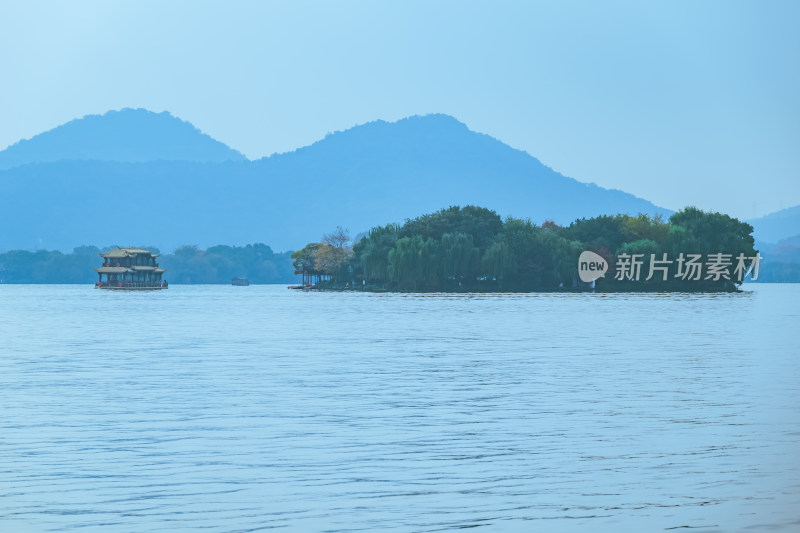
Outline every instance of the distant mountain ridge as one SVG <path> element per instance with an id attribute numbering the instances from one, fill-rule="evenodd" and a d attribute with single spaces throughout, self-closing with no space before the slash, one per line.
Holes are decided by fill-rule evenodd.
<path id="1" fill-rule="evenodd" d="M 760 241 L 775 244 L 787 239 L 795 238 L 800 235 L 800 205 L 784 209 L 758 218 L 747 221 L 755 228 L 754 234 L 755 238 Z"/>
<path id="2" fill-rule="evenodd" d="M 102 115 L 90 115 L 74 120 L 26 140 L 21 140 L 0 152 L 0 170 L 31 163 L 39 163 L 66 160 L 95 160 L 133 162 L 168 160 L 218 162 L 230 160 L 239 161 L 247 160 L 241 153 L 203 133 L 190 123 L 179 119 L 166 112 L 156 113 L 143 109 L 124 108 L 118 111 L 110 111 Z"/>
<path id="3" fill-rule="evenodd" d="M 176 152 L 173 158 L 159 151 L 157 160 L 56 160 L 48 153 L 35 163 L 0 170 L 0 229 L 0 249 L 54 248 L 64 250 L 83 244 L 149 242 L 166 251 L 183 244 L 211 245 L 265 242 L 277 250 L 298 249 L 341 224 L 355 234 L 378 224 L 397 222 L 452 205 L 482 205 L 506 216 L 528 217 L 537 222 L 552 220 L 565 225 L 577 218 L 613 213 L 643 213 L 668 215 L 672 212 L 623 191 L 611 190 L 565 177 L 529 155 L 485 134 L 477 133 L 447 114 L 409 117 L 395 122 L 375 121 L 332 134 L 306 147 L 253 161 L 230 157 L 220 162 Z M 9 160 L 9 155 L 0 151 L 0 162 Z M 123 148 L 108 147 L 105 155 Z M 223 149 L 221 157 L 231 155 Z"/>

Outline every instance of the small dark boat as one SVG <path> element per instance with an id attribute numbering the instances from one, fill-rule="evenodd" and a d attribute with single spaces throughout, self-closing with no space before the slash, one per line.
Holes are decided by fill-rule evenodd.
<path id="1" fill-rule="evenodd" d="M 234 286 L 249 286 L 249 280 L 246 278 L 242 278 L 234 277 L 236 278 L 232 278 L 232 280 L 231 284 Z"/>

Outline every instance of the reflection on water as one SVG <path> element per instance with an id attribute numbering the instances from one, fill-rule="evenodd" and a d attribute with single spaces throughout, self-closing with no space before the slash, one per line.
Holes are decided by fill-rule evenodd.
<path id="1" fill-rule="evenodd" d="M 102 292 L 81 286 L 0 286 L 0 531 L 149 531 L 166 530 L 249 531 L 285 526 L 298 530 L 381 530 L 430 531 L 477 526 L 506 531 L 653 531 L 689 527 L 707 531 L 800 530 L 800 336 L 800 285 L 764 285 L 742 294 L 588 294 L 424 295 L 303 293 L 276 286 L 177 286 L 152 294 Z"/>

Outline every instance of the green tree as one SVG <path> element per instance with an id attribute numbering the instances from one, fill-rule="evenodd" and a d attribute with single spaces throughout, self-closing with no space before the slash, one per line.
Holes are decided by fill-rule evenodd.
<path id="1" fill-rule="evenodd" d="M 743 253 L 750 256 L 755 254 L 754 241 L 752 235 L 753 227 L 749 224 L 724 214 L 713 212 L 705 212 L 695 207 L 688 207 L 670 216 L 669 223 L 675 229 L 669 232 L 669 245 L 676 251 L 703 253 L 727 253 L 734 254 Z"/>
<path id="2" fill-rule="evenodd" d="M 353 248 L 356 259 L 360 262 L 364 277 L 369 283 L 385 283 L 391 280 L 388 270 L 389 261 L 388 256 L 389 252 L 393 249 L 398 238 L 398 231 L 399 227 L 395 224 L 390 224 L 385 226 L 372 228 L 366 237 L 362 239 Z"/>
<path id="3" fill-rule="evenodd" d="M 495 212 L 485 208 L 468 205 L 464 207 L 454 206 L 409 220 L 401 227 L 399 232 L 401 237 L 418 235 L 440 241 L 445 233 L 462 233 L 472 236 L 474 244 L 482 250 L 490 243 L 494 236 L 502 231 L 503 225 L 501 217 Z"/>
<path id="4" fill-rule="evenodd" d="M 388 254 L 388 270 L 391 280 L 396 283 L 400 289 L 427 290 L 438 287 L 440 275 L 440 245 L 432 239 L 418 235 L 413 237 L 405 237 L 398 239 L 394 247 Z"/>
<path id="5" fill-rule="evenodd" d="M 474 243 L 472 235 L 460 232 L 443 234 L 441 239 L 442 261 L 443 271 L 446 277 L 452 280 L 458 285 L 471 283 L 476 277 L 480 267 L 480 250 Z"/>
<path id="6" fill-rule="evenodd" d="M 491 242 L 484 252 L 481 260 L 482 274 L 491 280 L 496 280 L 499 288 L 503 287 L 503 280 L 513 272 L 513 259 L 511 250 L 506 240 L 504 235 L 500 234 Z"/>

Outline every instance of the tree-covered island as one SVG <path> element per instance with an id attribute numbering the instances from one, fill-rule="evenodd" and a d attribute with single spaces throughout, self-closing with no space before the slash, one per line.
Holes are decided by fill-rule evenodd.
<path id="1" fill-rule="evenodd" d="M 348 233 L 340 228 L 292 254 L 296 273 L 303 276 L 304 285 L 325 290 L 463 291 L 508 292 L 593 289 L 604 291 L 736 291 L 748 269 L 755 278 L 758 263 L 751 226 L 725 214 L 706 212 L 693 207 L 682 209 L 664 222 L 660 217 L 617 215 L 576 220 L 567 227 L 548 222 L 537 225 L 528 220 L 508 217 L 505 221 L 494 211 L 476 206 L 456 206 L 395 224 L 374 227 L 351 247 Z M 579 279 L 579 258 L 584 251 L 592 251 L 606 261 L 608 272 L 592 284 Z"/>

